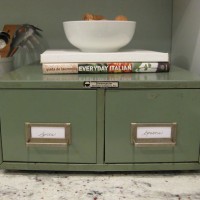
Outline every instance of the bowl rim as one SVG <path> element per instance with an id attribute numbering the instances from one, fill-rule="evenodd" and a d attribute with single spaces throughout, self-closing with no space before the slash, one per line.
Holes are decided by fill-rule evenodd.
<path id="1" fill-rule="evenodd" d="M 131 23 L 129 24 L 133 23 L 131 24 L 136 24 L 136 21 L 127 21 L 113 20 L 79 20 L 75 21 L 64 21 L 63 24 L 73 23 L 77 24 L 75 23 L 89 23 L 87 24 L 92 23 L 96 23 L 94 24 L 101 23 Z"/>

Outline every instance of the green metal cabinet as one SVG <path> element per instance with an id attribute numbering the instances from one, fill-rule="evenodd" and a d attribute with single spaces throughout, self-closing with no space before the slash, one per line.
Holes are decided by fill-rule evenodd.
<path id="1" fill-rule="evenodd" d="M 0 78 L 0 116 L 1 120 L 0 149 L 0 168 L 5 169 L 36 170 L 90 171 L 125 171 L 170 170 L 195 170 L 200 169 L 199 151 L 200 141 L 200 77 L 180 68 L 172 66 L 170 73 L 146 73 L 124 74 L 83 74 L 61 75 L 42 75 L 41 65 L 35 65 L 22 67 Z M 70 142 L 65 145 L 57 143 L 53 139 L 51 143 L 34 142 L 31 146 L 27 137 L 30 133 L 27 128 L 29 124 L 38 126 L 42 124 L 42 128 L 51 126 L 55 128 L 56 124 L 67 124 L 71 127 L 67 133 L 70 137 Z M 158 127 L 162 124 L 171 124 L 176 135 L 170 138 L 170 143 L 162 143 L 157 138 L 146 140 L 156 142 L 149 145 L 135 142 L 135 126 L 145 126 L 149 124 Z M 168 141 L 165 137 L 161 139 Z"/>

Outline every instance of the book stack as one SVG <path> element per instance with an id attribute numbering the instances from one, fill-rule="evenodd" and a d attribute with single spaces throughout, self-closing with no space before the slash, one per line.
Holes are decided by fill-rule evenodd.
<path id="1" fill-rule="evenodd" d="M 47 50 L 41 54 L 41 58 L 42 68 L 43 74 L 61 74 L 84 73 L 126 73 L 149 72 L 169 72 L 170 68 L 169 59 L 169 54 L 167 53 L 153 51 L 143 50 L 134 50 L 114 52 L 102 53 L 87 52 L 83 52 L 76 50 Z"/>

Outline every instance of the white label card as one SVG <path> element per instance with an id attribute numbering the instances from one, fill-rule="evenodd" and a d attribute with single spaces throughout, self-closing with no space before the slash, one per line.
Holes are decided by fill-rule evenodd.
<path id="1" fill-rule="evenodd" d="M 36 138 L 53 139 L 65 139 L 65 127 L 44 127 L 40 126 L 36 127 L 37 126 L 32 126 L 31 129 L 31 136 L 32 138 Z"/>
<path id="2" fill-rule="evenodd" d="M 170 127 L 137 127 L 137 138 L 140 139 L 146 139 L 150 138 L 148 139 L 159 138 L 171 138 L 172 136 L 172 128 Z"/>

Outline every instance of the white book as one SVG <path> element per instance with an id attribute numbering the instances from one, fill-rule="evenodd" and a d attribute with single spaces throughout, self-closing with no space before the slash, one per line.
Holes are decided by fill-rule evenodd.
<path id="1" fill-rule="evenodd" d="M 114 52 L 99 53 L 91 52 L 82 52 L 78 50 L 55 50 L 51 49 L 53 50 L 47 50 L 41 54 L 40 59 L 41 63 L 57 63 L 78 62 L 86 63 L 91 62 L 121 62 L 169 62 L 169 54 L 164 52 L 151 51 L 147 50 L 130 50 Z"/>

